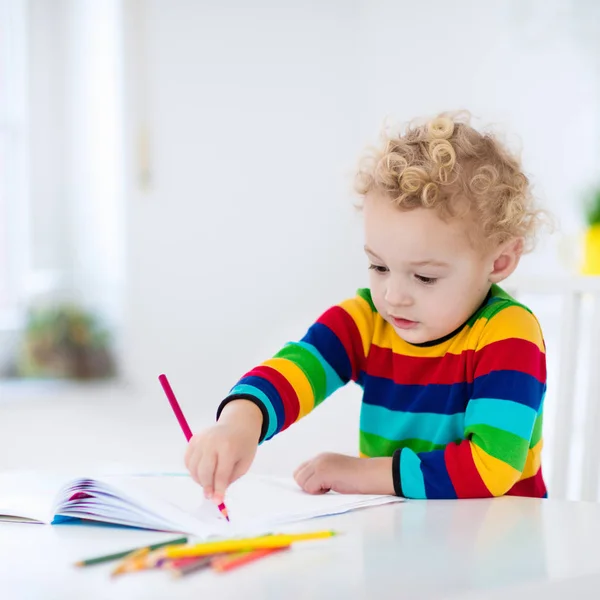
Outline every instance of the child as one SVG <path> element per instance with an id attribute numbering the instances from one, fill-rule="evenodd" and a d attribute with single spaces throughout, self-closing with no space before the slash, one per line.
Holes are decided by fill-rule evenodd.
<path id="1" fill-rule="evenodd" d="M 528 308 L 516 302 L 497 285 L 515 270 L 523 252 L 529 249 L 542 213 L 534 208 L 528 181 L 518 162 L 493 136 L 480 134 L 460 115 L 443 114 L 423 125 L 410 126 L 402 135 L 387 136 L 383 146 L 359 172 L 356 185 L 363 198 L 365 250 L 369 262 L 370 288 L 326 311 L 298 342 L 286 344 L 277 355 L 244 375 L 219 406 L 216 425 L 193 437 L 186 454 L 186 466 L 208 496 L 221 503 L 228 485 L 249 470 L 259 443 L 279 433 L 313 409 L 337 389 L 352 380 L 364 389 L 360 426 L 360 458 L 327 453 L 301 464 L 294 474 L 299 485 L 310 494 L 332 490 L 342 493 L 395 494 L 409 498 L 465 498 L 513 495 L 547 497 L 541 466 L 543 400 L 546 386 L 545 347 L 539 323 Z"/>

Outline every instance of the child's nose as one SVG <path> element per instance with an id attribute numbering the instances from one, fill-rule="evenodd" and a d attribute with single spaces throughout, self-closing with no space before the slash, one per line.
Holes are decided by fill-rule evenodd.
<path id="1" fill-rule="evenodd" d="M 385 300 L 389 306 L 409 306 L 413 304 L 412 297 L 401 286 L 395 285 L 391 285 L 386 288 Z"/>

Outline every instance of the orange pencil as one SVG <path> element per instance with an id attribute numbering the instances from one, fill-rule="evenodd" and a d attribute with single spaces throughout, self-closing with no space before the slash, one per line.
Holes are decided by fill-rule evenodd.
<path id="1" fill-rule="evenodd" d="M 226 572 L 268 556 L 290 548 L 290 546 L 284 546 L 286 547 L 259 549 L 236 554 L 232 556 L 226 556 L 215 558 L 211 561 L 211 567 L 216 571 L 221 573 Z"/>
<path id="2" fill-rule="evenodd" d="M 165 374 L 161 374 L 158 378 L 181 428 L 188 443 L 192 436 L 191 430 L 176 398 L 168 380 Z M 227 509 L 224 503 L 220 503 L 218 506 L 219 510 L 224 517 L 229 521 L 229 517 Z"/>

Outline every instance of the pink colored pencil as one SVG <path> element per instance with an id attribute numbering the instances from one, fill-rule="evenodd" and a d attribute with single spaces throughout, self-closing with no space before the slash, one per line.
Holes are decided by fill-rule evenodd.
<path id="1" fill-rule="evenodd" d="M 159 380 L 166 395 L 173 411 L 184 434 L 188 443 L 192 436 L 191 430 L 184 416 L 168 380 L 165 374 L 160 374 Z"/>
<path id="2" fill-rule="evenodd" d="M 172 409 L 183 432 L 188 442 L 192 437 L 192 432 L 176 398 L 169 382 L 165 374 L 161 374 L 158 378 L 165 393 L 168 399 Z M 220 503 L 218 507 L 223 516 L 229 521 L 228 511 L 224 503 Z"/>

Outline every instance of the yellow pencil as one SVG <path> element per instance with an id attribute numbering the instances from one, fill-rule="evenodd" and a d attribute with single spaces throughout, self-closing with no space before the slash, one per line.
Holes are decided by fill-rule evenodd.
<path id="1" fill-rule="evenodd" d="M 141 548 L 133 552 L 124 559 L 111 573 L 112 577 L 126 573 L 146 569 L 147 556 L 151 553 L 149 548 L 145 547 L 146 548 Z"/>
<path id="2" fill-rule="evenodd" d="M 163 557 L 170 558 L 181 558 L 195 556 L 201 556 L 211 554 L 232 552 L 270 548 L 278 548 L 288 546 L 298 541 L 306 541 L 327 538 L 336 535 L 336 532 L 330 531 L 320 531 L 318 532 L 291 534 L 281 534 L 250 538 L 246 538 L 223 540 L 219 540 L 187 546 L 179 546 L 167 547 L 159 551 Z"/>

